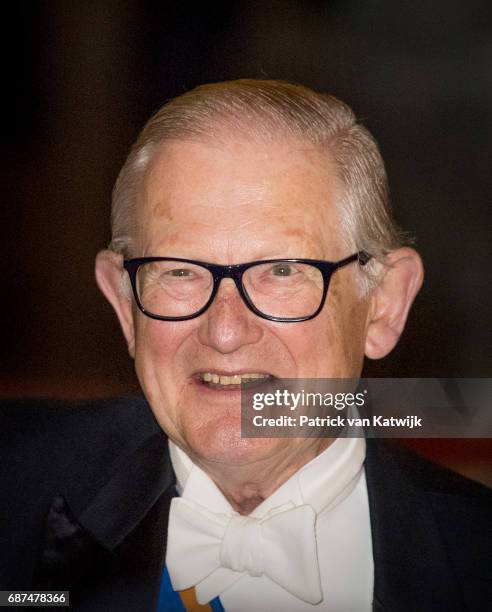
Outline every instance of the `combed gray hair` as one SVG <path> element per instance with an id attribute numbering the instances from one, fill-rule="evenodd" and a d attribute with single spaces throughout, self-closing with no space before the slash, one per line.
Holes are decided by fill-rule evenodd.
<path id="1" fill-rule="evenodd" d="M 138 196 L 146 172 L 155 152 L 164 142 L 172 140 L 216 140 L 231 135 L 274 142 L 280 138 L 289 138 L 312 144 L 329 152 L 343 188 L 343 195 L 339 207 L 342 235 L 350 252 L 365 250 L 375 258 L 362 269 L 361 280 L 364 292 L 371 288 L 380 267 L 377 262 L 384 262 L 386 254 L 403 243 L 404 237 L 392 218 L 390 207 L 388 184 L 384 164 L 376 142 L 367 129 L 358 122 L 352 110 L 345 104 L 333 96 L 316 92 L 304 86 L 283 81 L 242 79 L 234 81 L 202 85 L 168 102 L 145 125 L 120 172 L 113 191 L 112 210 L 112 240 L 108 248 L 127 257 L 132 255 L 136 222 L 135 214 Z"/>

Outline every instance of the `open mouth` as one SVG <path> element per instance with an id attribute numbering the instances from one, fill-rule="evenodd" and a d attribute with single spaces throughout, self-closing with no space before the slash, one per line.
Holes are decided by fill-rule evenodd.
<path id="1" fill-rule="evenodd" d="M 201 372 L 194 376 L 195 380 L 204 387 L 211 389 L 229 391 L 233 391 L 261 386 L 273 380 L 273 375 L 265 373 L 259 373 L 255 372 L 232 374 L 225 374 L 213 372 Z"/>

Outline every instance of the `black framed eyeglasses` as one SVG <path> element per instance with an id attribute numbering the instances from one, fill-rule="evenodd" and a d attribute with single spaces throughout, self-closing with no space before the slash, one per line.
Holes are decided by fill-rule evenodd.
<path id="1" fill-rule="evenodd" d="M 254 261 L 242 264 L 220 265 L 189 259 L 165 257 L 144 257 L 125 260 L 124 266 L 128 273 L 136 302 L 142 313 L 154 319 L 169 321 L 190 320 L 203 314 L 211 305 L 218 291 L 222 278 L 232 278 L 244 302 L 251 311 L 260 317 L 274 322 L 297 322 L 309 320 L 317 316 L 324 306 L 332 273 L 351 263 L 358 262 L 362 267 L 372 257 L 363 250 L 337 262 L 307 259 L 275 259 Z"/>

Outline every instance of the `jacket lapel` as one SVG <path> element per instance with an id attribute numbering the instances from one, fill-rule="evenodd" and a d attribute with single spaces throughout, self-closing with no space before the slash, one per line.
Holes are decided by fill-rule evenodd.
<path id="1" fill-rule="evenodd" d="M 55 497 L 47 517 L 34 584 L 44 588 L 70 590 L 71 607 L 77 610 L 153 610 L 156 606 L 165 551 L 169 506 L 174 493 L 174 477 L 168 454 L 167 439 L 162 433 L 156 433 L 145 440 L 136 451 L 125 457 L 112 470 L 112 475 L 83 509 L 74 494 L 71 500 L 70 491 Z"/>
<path id="2" fill-rule="evenodd" d="M 464 609 L 462 597 L 456 585 L 456 580 L 451 570 L 434 516 L 423 491 L 416 487 L 403 471 L 390 448 L 383 443 L 373 440 L 367 440 L 366 472 L 369 500 L 375 572 L 374 597 L 374 610 L 392 612 L 408 611 L 431 612 L 438 610 L 456 611 Z"/>

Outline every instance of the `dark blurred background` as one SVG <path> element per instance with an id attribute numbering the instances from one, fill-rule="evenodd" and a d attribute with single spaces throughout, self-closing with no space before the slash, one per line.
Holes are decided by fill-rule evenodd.
<path id="1" fill-rule="evenodd" d="M 3 324 L 1 394 L 12 396 L 80 397 L 110 395 L 135 390 L 137 383 L 115 317 L 96 287 L 93 275 L 93 256 L 109 242 L 110 190 L 130 146 L 146 119 L 166 100 L 204 82 L 244 77 L 287 78 L 336 95 L 349 104 L 378 140 L 387 165 L 397 221 L 416 237 L 416 247 L 422 254 L 428 275 L 400 344 L 388 359 L 367 364 L 366 376 L 434 377 L 491 376 L 492 335 L 491 316 L 492 216 L 491 212 L 492 94 L 492 28 L 488 2 L 441 0 L 429 2 L 283 0 L 203 3 L 100 0 L 76 2 L 55 0 L 20 4 L 3 12 L 3 149 L 7 191 L 1 210 L 4 233 L 1 263 Z M 472 462 L 473 475 L 490 481 L 490 442 L 419 442 L 424 451 L 456 466 Z"/>

